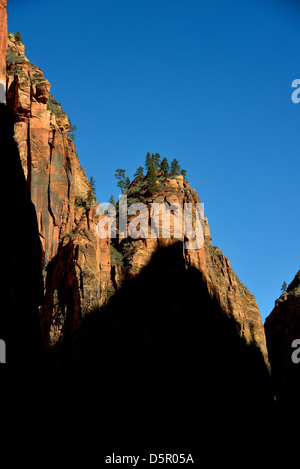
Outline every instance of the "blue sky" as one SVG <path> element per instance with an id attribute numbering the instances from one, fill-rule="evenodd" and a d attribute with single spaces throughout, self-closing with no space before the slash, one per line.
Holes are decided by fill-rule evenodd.
<path id="1" fill-rule="evenodd" d="M 292 102 L 292 81 L 300 77 L 300 9 L 297 1 L 263 0 L 120 0 L 110 1 L 94 0 L 78 1 L 8 0 L 8 23 L 10 32 L 20 31 L 26 46 L 26 56 L 44 71 L 44 75 L 52 85 L 52 92 L 78 129 L 75 140 L 80 160 L 88 175 L 96 179 L 98 201 L 105 202 L 111 194 L 118 195 L 114 174 L 115 168 L 126 168 L 131 179 L 137 167 L 143 165 L 146 152 L 157 152 L 169 159 L 177 158 L 188 174 L 188 180 L 198 192 L 208 217 L 214 245 L 218 246 L 230 260 L 233 268 L 243 282 L 256 297 L 263 320 L 271 312 L 283 282 L 290 283 L 300 267 L 300 246 L 298 235 L 300 230 L 299 201 L 300 105 Z"/>

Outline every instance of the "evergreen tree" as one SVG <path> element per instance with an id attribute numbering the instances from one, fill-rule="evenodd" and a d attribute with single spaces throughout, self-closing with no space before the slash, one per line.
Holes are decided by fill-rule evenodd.
<path id="1" fill-rule="evenodd" d="M 20 43 L 24 42 L 22 40 L 22 37 L 19 31 L 17 33 L 16 31 L 15 38 L 16 42 Z"/>
<path id="2" fill-rule="evenodd" d="M 180 173 L 182 175 L 184 179 L 185 180 L 186 180 L 187 172 L 185 169 L 182 169 Z"/>
<path id="3" fill-rule="evenodd" d="M 163 172 L 164 176 L 168 176 L 169 170 L 170 170 L 168 161 L 166 157 L 164 157 L 161 162 L 160 165 L 160 170 Z"/>
<path id="4" fill-rule="evenodd" d="M 128 188 L 130 184 L 130 178 L 128 177 L 126 177 L 124 181 L 124 190 L 128 189 Z"/>
<path id="5" fill-rule="evenodd" d="M 118 180 L 117 185 L 121 190 L 122 194 L 127 189 L 130 183 L 130 179 L 127 177 L 126 176 L 126 170 L 124 169 L 117 169 L 115 172 L 115 178 Z"/>
<path id="6" fill-rule="evenodd" d="M 96 183 L 95 179 L 91 176 L 89 181 L 91 188 L 93 194 L 95 195 L 96 189 Z"/>
<path id="7" fill-rule="evenodd" d="M 148 173 L 149 171 L 149 169 L 152 164 L 153 164 L 151 154 L 148 152 L 147 151 L 145 163 L 145 167 L 147 171 Z"/>
<path id="8" fill-rule="evenodd" d="M 86 201 L 90 204 L 92 204 L 93 201 L 96 201 L 95 192 L 96 194 L 96 182 L 94 178 L 92 177 L 91 176 L 89 181 L 90 185 L 90 190 L 88 192 Z"/>
<path id="9" fill-rule="evenodd" d="M 171 176 L 175 176 L 176 174 L 180 174 L 181 168 L 177 159 L 173 159 L 171 163 L 171 168 L 170 170 Z"/>
<path id="10" fill-rule="evenodd" d="M 153 154 L 152 152 L 152 161 L 155 169 L 158 169 L 160 165 L 160 163 L 161 157 L 159 153 L 158 153 Z"/>
<path id="11" fill-rule="evenodd" d="M 282 292 L 286 292 L 288 287 L 286 282 L 284 281 L 282 285 L 281 290 Z"/>
<path id="12" fill-rule="evenodd" d="M 144 176 L 144 168 L 141 166 L 139 166 L 138 170 L 137 168 L 135 175 L 134 173 L 134 178 L 143 178 Z"/>
<path id="13" fill-rule="evenodd" d="M 157 177 L 155 168 L 153 164 L 154 163 L 150 164 L 148 172 L 148 178 L 147 183 L 148 181 L 148 187 L 151 192 L 154 192 L 157 186 L 156 185 Z"/>
<path id="14" fill-rule="evenodd" d="M 75 138 L 75 133 L 77 130 L 77 126 L 72 124 L 71 120 L 69 119 L 71 118 L 68 119 L 69 123 L 69 136 L 74 142 Z"/>
<path id="15" fill-rule="evenodd" d="M 109 199 L 108 202 L 114 206 L 116 206 L 115 200 L 113 194 L 112 194 Z"/>

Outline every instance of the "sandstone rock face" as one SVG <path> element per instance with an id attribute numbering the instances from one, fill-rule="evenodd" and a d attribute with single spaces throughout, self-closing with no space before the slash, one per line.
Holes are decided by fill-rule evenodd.
<path id="1" fill-rule="evenodd" d="M 264 327 L 255 298 L 242 283 L 232 269 L 229 261 L 221 251 L 221 250 L 210 243 L 206 241 L 205 245 L 206 249 L 207 283 L 209 291 L 218 298 L 219 303 L 228 317 L 234 318 L 238 325 L 240 335 L 248 345 L 254 344 L 263 355 L 266 366 L 270 369 Z"/>
<path id="2" fill-rule="evenodd" d="M 2 200 L 6 199 L 8 195 L 7 190 L 7 180 L 13 188 L 9 194 L 9 203 L 11 207 L 16 207 L 16 210 L 7 210 L 5 215 L 7 226 L 2 232 L 2 244 L 5 248 L 2 256 L 0 280 L 1 300 L 0 327 L 0 337 L 7 344 L 7 364 L 20 366 L 20 362 L 32 365 L 37 362 L 41 363 L 43 359 L 43 349 L 39 321 L 38 308 L 42 301 L 43 297 L 42 266 L 42 257 L 35 210 L 31 200 L 29 190 L 22 169 L 17 146 L 14 140 L 14 121 L 12 115 L 4 104 L 0 104 L 0 140 L 2 161 L 1 166 L 2 182 L 0 191 Z M 29 372 L 26 378 L 30 379 Z"/>
<path id="3" fill-rule="evenodd" d="M 207 217 L 203 218 L 203 245 L 195 249 L 186 249 L 185 239 L 183 227 L 181 237 L 174 236 L 174 227 L 176 223 L 176 210 L 170 216 L 170 238 L 164 238 L 161 230 L 158 239 L 133 239 L 129 237 L 123 240 L 119 240 L 115 245 L 123 257 L 123 269 L 118 268 L 112 273 L 112 277 L 116 276 L 114 282 L 119 288 L 125 279 L 132 278 L 140 274 L 145 267 L 150 263 L 153 255 L 160 250 L 170 247 L 180 241 L 182 248 L 182 255 L 185 260 L 186 268 L 194 268 L 200 271 L 204 278 L 207 290 L 212 298 L 216 298 L 222 310 L 226 316 L 235 320 L 237 324 L 240 337 L 249 345 L 254 345 L 261 353 L 267 368 L 269 369 L 268 356 L 264 328 L 256 301 L 254 297 L 241 282 L 230 266 L 230 262 L 218 248 L 213 246 Z M 180 175 L 173 179 L 165 179 L 159 182 L 157 191 L 153 194 L 147 193 L 141 196 L 141 181 L 133 181 L 128 191 L 128 205 L 137 201 L 137 196 L 148 208 L 148 221 L 151 217 L 150 206 L 154 203 L 165 203 L 169 206 L 178 204 L 184 213 L 184 204 L 190 203 L 195 210 L 196 205 L 200 203 L 200 199 L 196 191 L 190 188 L 190 184 Z M 128 232 L 131 221 L 133 217 L 128 219 Z M 164 223 L 161 218 L 160 225 L 160 230 Z M 148 233 L 151 233 L 149 221 Z"/>
<path id="4" fill-rule="evenodd" d="M 16 40 L 14 34 L 8 33 L 7 91 L 7 103 L 15 117 L 15 136 L 23 169 L 37 214 L 39 232 L 43 255 L 43 263 L 45 290 L 45 300 L 40 309 L 45 341 L 52 345 L 62 337 L 62 333 L 77 327 L 85 313 L 98 306 L 106 299 L 106 291 L 110 284 L 110 261 L 109 242 L 100 240 L 96 235 L 96 202 L 88 204 L 87 199 L 90 188 L 88 179 L 79 162 L 74 144 L 69 135 L 70 128 L 68 118 L 57 101 L 50 94 L 50 85 L 43 75 L 42 71 L 26 59 L 24 45 Z"/>
<path id="5" fill-rule="evenodd" d="M 230 263 L 220 251 L 212 246 L 208 221 L 204 218 L 204 244 L 196 249 L 186 249 L 184 230 L 179 238 L 175 231 L 177 210 L 170 213 L 170 237 L 164 237 L 162 230 L 157 238 L 139 239 L 126 238 L 115 241 L 114 246 L 122 257 L 122 265 L 111 265 L 110 240 L 99 238 L 96 234 L 96 225 L 99 218 L 96 213 L 96 207 L 86 202 L 90 187 L 89 182 L 79 162 L 73 142 L 69 136 L 69 119 L 50 94 L 50 84 L 44 77 L 42 71 L 28 61 L 25 55 L 24 45 L 16 42 L 15 36 L 8 34 L 8 49 L 15 59 L 7 65 L 7 102 L 15 117 L 15 139 L 17 143 L 24 172 L 36 210 L 43 257 L 45 292 L 44 304 L 40 308 L 41 320 L 44 337 L 47 344 L 54 345 L 79 327 L 85 314 L 103 305 L 116 289 L 121 289 L 125 280 L 138 276 L 149 263 L 156 252 L 181 242 L 186 268 L 194 268 L 201 272 L 205 281 L 207 290 L 212 297 L 216 297 L 220 306 L 226 315 L 237 322 L 240 336 L 249 344 L 255 344 L 261 352 L 268 367 L 268 362 L 263 325 L 254 297 L 241 283 L 230 267 Z M 183 207 L 188 204 L 195 208 L 200 202 L 199 196 L 181 176 L 162 180 L 155 193 L 144 192 L 141 197 L 140 181 L 134 180 L 128 191 L 128 205 L 135 202 L 144 202 L 148 208 L 149 219 L 151 203 L 157 203 Z M 134 218 L 129 216 L 128 228 Z M 161 219 L 160 230 L 164 227 Z"/>
<path id="6" fill-rule="evenodd" d="M 276 398 L 281 405 L 295 410 L 298 409 L 300 388 L 300 365 L 292 361 L 292 354 L 296 349 L 292 348 L 292 344 L 295 339 L 300 339 L 300 270 L 286 290 L 275 303 L 275 307 L 265 322 L 265 328 L 270 361 L 275 388 Z"/>
<path id="7" fill-rule="evenodd" d="M 116 291 L 101 310 L 86 316 L 70 341 L 66 340 L 58 351 L 61 357 L 72 357 L 72 363 L 63 364 L 60 374 L 64 380 L 64 385 L 71 389 L 74 396 L 83 396 L 84 402 L 88 402 L 88 413 L 99 409 L 98 416 L 107 432 L 122 443 L 127 436 L 129 422 L 133 422 L 133 433 L 130 437 L 135 443 L 142 438 L 160 444 L 199 445 L 201 430 L 211 428 L 212 442 L 219 438 L 223 442 L 230 422 L 230 438 L 232 444 L 232 431 L 241 435 L 244 440 L 253 421 L 260 427 L 265 429 L 265 416 L 273 405 L 273 397 L 260 315 L 254 298 L 239 282 L 224 255 L 207 240 L 205 248 L 205 268 L 196 254 L 200 269 L 187 258 L 182 239 L 172 240 L 161 246 L 157 240 L 128 240 L 117 245 L 123 253 L 123 265 L 114 265 Z M 99 395 L 104 396 L 99 403 Z"/>
<path id="8" fill-rule="evenodd" d="M 7 37 L 7 13 L 6 9 L 7 5 L 7 0 L 0 0 L 0 104 L 5 102 L 6 78 L 6 62 L 5 57 L 6 59 Z"/>
<path id="9" fill-rule="evenodd" d="M 184 248 L 184 253 L 188 264 L 193 265 L 204 271 L 206 267 L 204 242 L 204 232 L 201 226 L 201 233 L 202 237 L 199 247 L 194 249 L 187 249 L 186 241 L 194 241 L 194 238 L 187 239 L 184 227 L 184 208 L 185 204 L 190 204 L 195 215 L 196 205 L 201 203 L 199 197 L 195 190 L 190 188 L 189 182 L 185 181 L 182 176 L 177 176 L 171 179 L 166 178 L 157 183 L 157 189 L 155 193 L 144 191 L 142 197 L 140 191 L 141 181 L 134 180 L 131 184 L 127 194 L 128 198 L 127 202 L 129 207 L 133 203 L 142 202 L 147 208 L 147 237 L 137 238 L 136 240 L 130 237 L 130 226 L 136 216 L 128 217 L 127 229 L 128 237 L 118 240 L 118 247 L 124 258 L 124 264 L 126 276 L 131 277 L 139 274 L 144 267 L 148 264 L 153 254 L 160 248 L 171 246 L 178 241 L 182 241 Z M 153 208 L 155 204 L 164 204 L 170 212 L 170 218 L 161 214 L 155 216 L 153 213 Z M 146 182 L 148 176 L 145 176 L 142 184 Z M 155 220 L 155 225 L 156 229 L 153 228 L 153 220 Z M 195 222 L 192 227 L 195 231 Z"/>
<path id="10" fill-rule="evenodd" d="M 161 447 L 198 446 L 204 432 L 211 432 L 211 440 L 216 441 L 216 425 L 220 442 L 228 431 L 228 421 L 235 426 L 244 443 L 248 421 L 260 422 L 265 408 L 273 404 L 264 333 L 259 312 L 254 298 L 241 283 L 232 270 L 229 260 L 213 245 L 207 219 L 204 219 L 203 244 L 195 249 L 187 248 L 185 234 L 176 234 L 177 210 L 189 202 L 193 208 L 200 202 L 199 196 L 182 177 L 160 178 L 155 192 L 147 189 L 147 178 L 133 181 L 127 193 L 128 203 L 143 202 L 146 206 L 146 218 L 149 222 L 151 203 L 164 203 L 175 208 L 170 216 L 171 236 L 160 235 L 156 238 L 132 239 L 101 239 L 97 236 L 96 225 L 103 215 L 97 215 L 96 204 L 90 197 L 90 184 L 79 162 L 73 142 L 69 135 L 69 119 L 50 93 L 50 85 L 40 69 L 26 59 L 24 45 L 8 34 L 7 101 L 14 118 L 10 132 L 16 139 L 11 142 L 20 157 L 19 166 L 23 187 L 18 196 L 27 195 L 22 221 L 26 227 L 26 243 L 30 248 L 23 258 L 17 248 L 24 250 L 24 239 L 18 245 L 18 233 L 15 228 L 8 254 L 7 291 L 16 305 L 15 312 L 19 337 L 26 343 L 29 314 L 19 317 L 25 297 L 34 308 L 36 320 L 40 321 L 44 342 L 48 348 L 47 360 L 54 369 L 54 378 L 47 402 L 58 396 L 55 411 L 61 406 L 62 396 L 74 397 L 74 402 L 64 402 L 75 416 L 77 429 L 79 416 L 93 416 L 113 443 L 124 443 L 126 435 L 135 446 L 139 438 L 154 443 L 153 437 L 159 437 Z M 31 214 L 31 224 L 24 220 L 25 214 Z M 230 446 L 237 441 L 230 431 Z M 14 214 L 8 226 L 16 225 Z M 129 436 L 128 429 L 131 425 L 136 429 Z M 135 220 L 131 214 L 126 228 Z M 88 419 L 81 427 L 86 429 L 90 423 Z M 165 228 L 162 219 L 158 230 Z"/>

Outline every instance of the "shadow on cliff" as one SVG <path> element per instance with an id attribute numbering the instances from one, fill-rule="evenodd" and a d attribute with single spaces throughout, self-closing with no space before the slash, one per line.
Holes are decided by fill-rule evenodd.
<path id="1" fill-rule="evenodd" d="M 18 402 L 25 397 L 27 388 L 29 394 L 37 391 L 41 376 L 46 372 L 45 362 L 46 358 L 42 340 L 39 322 L 38 307 L 42 302 L 43 291 L 42 274 L 42 257 L 35 208 L 31 201 L 29 189 L 25 179 L 16 142 L 14 138 L 14 123 L 12 114 L 5 105 L 0 104 L 1 185 L 2 216 L 3 226 L 1 232 L 2 241 L 1 266 L 1 279 L 0 283 L 1 295 L 0 338 L 6 342 L 6 365 L 2 366 L 1 371 L 9 376 L 9 382 L 10 392 L 18 387 Z M 26 381 L 22 381 L 25 375 Z"/>
<path id="2" fill-rule="evenodd" d="M 246 438 L 245 431 L 251 422 L 264 418 L 273 405 L 270 377 L 261 353 L 255 344 L 249 345 L 240 337 L 238 324 L 222 312 L 218 300 L 209 294 L 205 280 L 200 271 L 192 267 L 187 269 L 184 260 L 182 243 L 177 243 L 154 254 L 150 262 L 139 275 L 123 284 L 106 306 L 87 315 L 78 331 L 52 353 L 60 389 L 60 394 L 72 409 L 76 409 L 76 420 L 82 417 L 84 427 L 89 426 L 88 417 L 97 422 L 97 439 L 101 431 L 101 443 L 118 449 L 123 444 L 126 451 L 137 446 L 161 445 L 165 448 L 195 445 L 199 448 L 206 439 L 227 441 L 229 427 L 231 439 L 242 434 L 244 443 Z"/>

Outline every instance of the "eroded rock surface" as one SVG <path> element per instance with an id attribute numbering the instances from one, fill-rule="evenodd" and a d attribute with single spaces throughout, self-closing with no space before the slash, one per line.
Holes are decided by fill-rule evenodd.
<path id="1" fill-rule="evenodd" d="M 87 312 L 101 305 L 106 298 L 110 283 L 110 261 L 109 242 L 96 237 L 96 202 L 87 200 L 91 188 L 87 177 L 79 161 L 74 144 L 69 135 L 70 125 L 68 117 L 59 104 L 50 93 L 51 85 L 43 75 L 43 71 L 27 60 L 24 44 L 16 40 L 15 35 L 8 33 L 7 88 L 7 103 L 14 115 L 15 140 L 17 144 L 23 169 L 37 214 L 39 232 L 43 255 L 43 266 L 45 290 L 45 298 L 40 310 L 43 331 L 46 343 L 52 345 L 61 339 L 64 333 L 70 333 L 79 325 L 82 318 Z"/>

